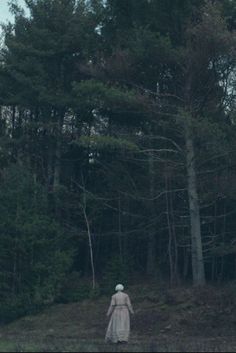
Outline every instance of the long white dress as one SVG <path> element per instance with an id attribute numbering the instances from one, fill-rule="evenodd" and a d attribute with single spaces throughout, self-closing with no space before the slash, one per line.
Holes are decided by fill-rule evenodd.
<path id="1" fill-rule="evenodd" d="M 122 342 L 128 342 L 130 331 L 130 311 L 133 315 L 133 309 L 130 300 L 129 296 L 125 293 L 120 291 L 112 296 L 110 306 L 107 313 L 107 316 L 111 316 L 106 333 L 105 340 L 107 342 L 115 343 Z"/>

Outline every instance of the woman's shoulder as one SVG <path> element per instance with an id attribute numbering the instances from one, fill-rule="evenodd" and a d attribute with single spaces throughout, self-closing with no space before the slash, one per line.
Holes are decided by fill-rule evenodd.
<path id="1" fill-rule="evenodd" d="M 112 298 L 121 297 L 128 297 L 128 294 L 124 292 L 118 292 L 114 294 L 113 293 Z"/>
<path id="2" fill-rule="evenodd" d="M 123 292 L 122 293 L 121 291 L 116 293 L 112 296 L 114 297 L 125 296 L 127 296 L 127 294 Z"/>
<path id="3" fill-rule="evenodd" d="M 123 297 L 128 297 L 128 294 L 124 292 L 122 292 Z"/>

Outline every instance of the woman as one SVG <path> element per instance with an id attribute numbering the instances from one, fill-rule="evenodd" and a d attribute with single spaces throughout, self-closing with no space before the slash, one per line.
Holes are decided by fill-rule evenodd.
<path id="1" fill-rule="evenodd" d="M 106 316 L 111 316 L 109 324 L 107 330 L 105 338 L 105 342 L 117 343 L 121 343 L 128 342 L 130 330 L 130 319 L 129 312 L 134 313 L 130 300 L 129 296 L 127 294 L 123 293 L 124 287 L 122 284 L 118 284 L 115 289 L 118 292 L 111 297 L 111 303 Z"/>

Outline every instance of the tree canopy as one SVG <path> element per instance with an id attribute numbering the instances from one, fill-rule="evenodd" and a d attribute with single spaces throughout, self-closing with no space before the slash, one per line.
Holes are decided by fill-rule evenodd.
<path id="1" fill-rule="evenodd" d="M 0 51 L 0 100 L 1 108 L 0 131 L 0 200 L 1 214 L 0 218 L 1 278 L 0 296 L 3 308 L 10 295 L 18 308 L 62 299 L 63 286 L 72 285 L 67 282 L 77 274 L 82 284 L 83 278 L 91 278 L 93 293 L 101 286 L 107 291 L 119 277 L 130 283 L 144 274 L 156 281 L 167 280 L 171 285 L 192 281 L 193 285 L 203 285 L 208 281 L 235 280 L 234 262 L 236 254 L 234 242 L 236 194 L 234 185 L 236 176 L 235 129 L 235 81 L 236 49 L 235 23 L 236 1 L 157 0 L 106 0 L 25 0 L 29 16 L 13 1 L 11 6 L 16 22 L 4 25 L 4 42 Z"/>

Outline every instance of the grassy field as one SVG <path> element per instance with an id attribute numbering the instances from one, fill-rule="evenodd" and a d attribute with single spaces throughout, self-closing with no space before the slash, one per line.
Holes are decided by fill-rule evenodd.
<path id="1" fill-rule="evenodd" d="M 110 297 L 103 297 L 96 300 L 88 300 L 78 303 L 55 305 L 34 316 L 27 316 L 0 328 L 0 352 L 113 352 L 210 352 L 236 351 L 236 298 L 234 288 L 221 288 L 207 287 L 201 290 L 194 290 L 190 288 L 179 288 L 174 290 L 166 289 L 161 291 L 154 286 L 131 287 L 128 292 L 131 297 L 135 311 L 135 315 L 131 317 L 131 336 L 128 345 L 110 345 L 103 343 L 108 320 L 105 315 L 110 301 Z"/>

